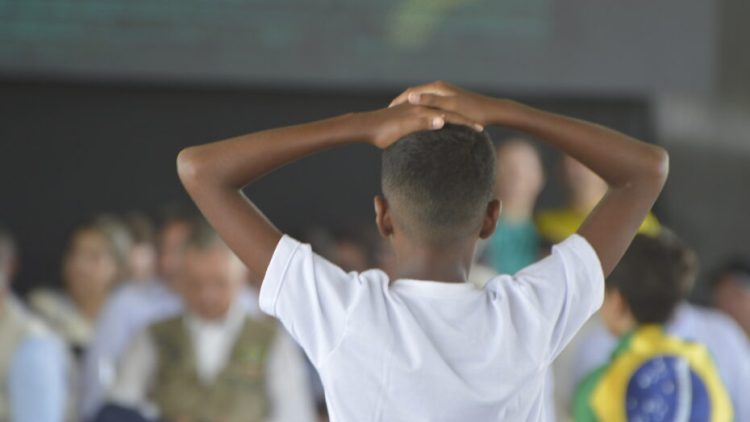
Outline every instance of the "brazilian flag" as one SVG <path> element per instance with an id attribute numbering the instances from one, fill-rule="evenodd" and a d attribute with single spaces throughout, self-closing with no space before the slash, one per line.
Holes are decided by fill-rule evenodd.
<path id="1" fill-rule="evenodd" d="M 577 388 L 574 406 L 575 421 L 630 422 L 682 421 L 691 422 L 729 422 L 733 420 L 733 412 L 731 400 L 705 346 L 666 334 L 662 327 L 657 325 L 644 325 L 622 338 L 608 363 L 593 372 L 582 381 Z"/>

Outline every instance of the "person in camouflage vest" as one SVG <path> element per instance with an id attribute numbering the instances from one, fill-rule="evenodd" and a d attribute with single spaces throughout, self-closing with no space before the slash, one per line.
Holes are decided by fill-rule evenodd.
<path id="1" fill-rule="evenodd" d="M 245 268 L 207 224 L 193 230 L 187 245 L 184 268 L 178 280 L 178 289 L 187 310 L 182 314 L 150 326 L 138 336 L 126 354 L 110 397 L 114 403 L 139 409 L 145 419 L 178 422 L 203 422 L 308 421 L 313 419 L 313 409 L 301 360 L 297 359 L 298 368 L 290 373 L 290 356 L 300 354 L 275 321 L 265 317 L 248 317 L 239 300 L 247 275 Z"/>

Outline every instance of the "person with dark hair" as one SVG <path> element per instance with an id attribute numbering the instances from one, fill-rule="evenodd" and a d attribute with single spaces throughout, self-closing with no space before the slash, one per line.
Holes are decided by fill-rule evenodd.
<path id="1" fill-rule="evenodd" d="M 69 238 L 62 261 L 62 272 L 63 291 L 44 288 L 38 289 L 29 294 L 29 301 L 32 308 L 43 317 L 56 332 L 65 339 L 75 353 L 77 358 L 81 359 L 92 338 L 95 322 L 110 293 L 125 277 L 127 270 L 127 260 L 132 242 L 128 230 L 117 217 L 110 215 L 99 215 L 75 227 Z"/>
<path id="2" fill-rule="evenodd" d="M 247 275 L 247 269 L 205 222 L 194 227 L 185 245 L 185 261 L 175 281 L 175 286 L 186 307 L 179 314 L 151 324 L 134 337 L 119 365 L 118 375 L 109 393 L 109 398 L 117 407 L 107 407 L 97 419 L 101 421 L 155 419 L 170 421 L 302 422 L 314 420 L 312 400 L 308 389 L 303 357 L 289 337 L 280 329 L 277 322 L 257 312 L 249 316 L 241 301 Z M 124 414 L 124 408 L 137 412 L 136 417 L 116 419 L 113 414 Z"/>
<path id="3" fill-rule="evenodd" d="M 439 246 L 452 244 L 458 239 L 464 239 L 472 233 L 483 215 L 482 211 L 494 198 L 495 163 L 493 146 L 487 134 L 465 126 L 447 124 L 439 131 L 421 131 L 410 134 L 401 142 L 395 142 L 382 152 L 382 189 L 407 236 L 418 242 Z"/>
<path id="4" fill-rule="evenodd" d="M 721 312 L 691 304 L 685 299 L 692 289 L 698 272 L 698 262 L 694 253 L 686 246 L 668 229 L 662 228 L 659 238 L 674 249 L 673 260 L 661 263 L 656 262 L 656 258 L 649 258 L 648 262 L 652 265 L 670 266 L 677 279 L 671 284 L 672 292 L 662 292 L 663 297 L 679 297 L 678 303 L 664 325 L 666 332 L 676 337 L 696 342 L 705 345 L 713 358 L 722 380 L 731 397 L 736 421 L 750 419 L 750 402 L 743 399 L 750 387 L 750 344 L 739 326 L 730 318 Z M 570 361 L 567 366 L 557 365 L 556 373 L 561 381 L 556 384 L 556 395 L 561 414 L 569 414 L 574 391 L 572 387 L 597 368 L 605 364 L 618 344 L 618 336 L 608 331 L 601 318 L 593 318 L 586 329 L 566 350 L 566 358 Z M 605 310 L 613 303 L 605 301 Z"/>
<path id="5" fill-rule="evenodd" d="M 10 286 L 18 267 L 17 248 L 15 241 L 8 231 L 0 226 L 0 421 L 21 422 L 61 422 L 67 420 L 69 396 L 68 373 L 68 356 L 64 342 L 50 330 L 43 321 L 28 311 L 24 305 L 13 295 Z"/>
<path id="6" fill-rule="evenodd" d="M 601 306 L 605 276 L 615 266 L 662 189 L 667 174 L 668 158 L 664 150 L 596 125 L 530 108 L 512 101 L 482 96 L 439 82 L 409 89 L 384 109 L 341 116 L 312 123 L 264 131 L 182 150 L 177 159 L 178 174 L 189 194 L 223 239 L 259 278 L 261 310 L 280 319 L 320 372 L 332 421 L 371 419 L 376 421 L 539 420 L 548 418 L 543 403 L 547 368 L 579 328 Z M 494 192 L 495 165 L 493 148 L 483 126 L 504 125 L 530 134 L 582 160 L 610 184 L 609 191 L 576 234 L 554 247 L 550 256 L 511 276 L 497 276 L 480 289 L 466 282 L 478 240 L 492 235 L 501 209 Z M 378 269 L 348 273 L 316 254 L 309 247 L 280 232 L 244 195 L 241 188 L 277 168 L 314 152 L 357 142 L 382 148 L 382 195 L 374 198 L 376 225 L 392 246 L 397 261 L 392 276 Z"/>
<path id="7" fill-rule="evenodd" d="M 748 339 L 750 339 L 750 260 L 741 258 L 735 258 L 722 265 L 719 269 L 714 272 L 711 282 L 711 296 L 713 306 L 733 318 L 743 329 Z"/>
<path id="8" fill-rule="evenodd" d="M 666 234 L 659 237 L 637 236 L 618 265 L 607 279 L 604 303 L 601 310 L 602 319 L 609 331 L 620 339 L 608 361 L 585 377 L 578 385 L 573 409 L 575 421 L 635 420 L 669 421 L 680 420 L 734 421 L 734 407 L 725 382 L 708 348 L 703 344 L 668 334 L 665 327 L 684 298 L 695 266 L 696 256 L 673 236 Z"/>

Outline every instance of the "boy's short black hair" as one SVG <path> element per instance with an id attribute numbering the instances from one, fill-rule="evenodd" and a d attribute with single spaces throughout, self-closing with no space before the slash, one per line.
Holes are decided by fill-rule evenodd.
<path id="1" fill-rule="evenodd" d="M 625 254 L 606 281 L 607 289 L 615 289 L 621 293 L 638 324 L 665 324 L 670 318 L 675 308 L 686 296 L 697 271 L 697 256 L 675 236 L 666 230 L 665 232 L 656 237 L 638 234 Z"/>
<path id="2" fill-rule="evenodd" d="M 415 132 L 399 140 L 383 151 L 382 159 L 382 190 L 402 230 L 422 241 L 438 244 L 452 241 L 466 236 L 479 227 L 488 202 L 493 198 L 495 178 L 495 156 L 492 142 L 486 132 L 479 132 L 464 126 L 447 124 L 440 130 Z"/>

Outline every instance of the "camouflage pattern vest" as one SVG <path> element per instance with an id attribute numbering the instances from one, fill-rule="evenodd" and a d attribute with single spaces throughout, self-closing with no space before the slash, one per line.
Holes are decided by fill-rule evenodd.
<path id="1" fill-rule="evenodd" d="M 266 386 L 266 368 L 270 349 L 277 333 L 277 326 L 271 319 L 258 321 L 247 318 L 235 342 L 228 362 L 209 386 L 201 382 L 197 373 L 195 356 L 190 337 L 183 317 L 177 317 L 154 325 L 149 329 L 157 351 L 159 366 L 156 374 L 150 398 L 159 407 L 162 417 L 168 421 L 191 422 L 259 422 L 267 419 L 271 409 Z"/>

